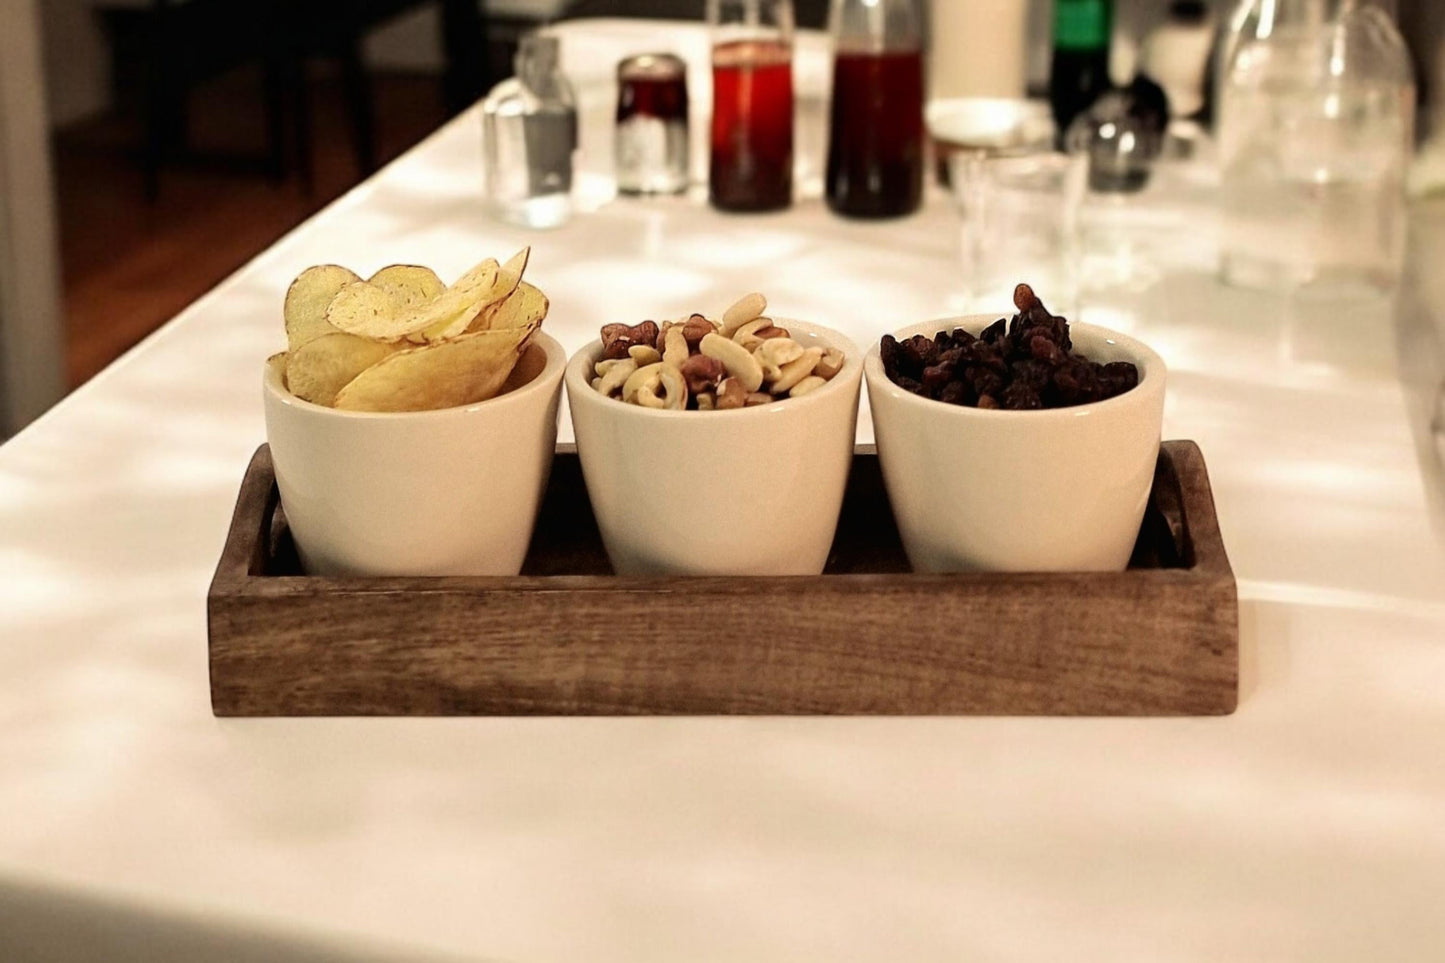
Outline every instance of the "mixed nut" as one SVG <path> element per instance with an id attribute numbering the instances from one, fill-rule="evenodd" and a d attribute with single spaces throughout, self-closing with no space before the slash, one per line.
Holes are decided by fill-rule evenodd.
<path id="1" fill-rule="evenodd" d="M 1062 317 L 1051 315 L 1029 286 L 1022 283 L 1015 288 L 1014 299 L 1018 312 L 1008 324 L 1001 318 L 976 336 L 962 329 L 938 332 L 933 338 L 918 334 L 901 342 L 886 334 L 880 342 L 880 354 L 885 372 L 894 383 L 914 394 L 951 404 L 983 408 L 1022 410 L 1069 407 L 1105 400 L 1134 388 L 1139 382 L 1138 368 L 1131 362 L 1096 363 L 1079 353 L 1073 353 L 1068 322 Z"/>
<path id="2" fill-rule="evenodd" d="M 610 324 L 601 328 L 602 354 L 594 369 L 593 388 L 606 396 L 650 408 L 673 410 L 728 410 L 767 404 L 789 397 L 799 397 L 825 384 L 843 368 L 846 359 L 841 349 L 803 345 L 764 314 L 768 305 L 764 296 L 753 292 L 736 301 L 716 323 L 697 313 L 682 321 L 645 321 L 638 325 Z"/>

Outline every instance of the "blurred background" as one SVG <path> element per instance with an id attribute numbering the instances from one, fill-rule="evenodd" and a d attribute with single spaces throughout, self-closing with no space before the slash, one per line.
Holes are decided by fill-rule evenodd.
<path id="1" fill-rule="evenodd" d="M 0 419 L 0 438 L 35 416 L 66 391 L 85 381 L 277 238 L 464 109 L 509 73 L 518 37 L 547 22 L 584 17 L 703 18 L 704 0 L 363 0 L 332 3 L 267 0 L 0 0 Z M 1425 135 L 1445 43 L 1445 4 L 1438 0 L 1400 0 L 1392 4 L 1415 60 Z M 1131 74 L 1138 43 L 1168 15 L 1169 0 L 1119 0 L 1115 7 L 1112 71 L 1121 82 Z M 1052 0 L 1029 0 L 1028 86 L 1032 94 L 1047 90 Z M 827 0 L 796 0 L 799 26 L 822 28 L 827 19 Z"/>

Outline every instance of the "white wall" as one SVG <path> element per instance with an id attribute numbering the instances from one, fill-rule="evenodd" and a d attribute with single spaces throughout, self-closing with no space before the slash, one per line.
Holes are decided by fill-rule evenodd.
<path id="1" fill-rule="evenodd" d="M 105 111 L 109 104 L 109 49 L 91 0 L 38 0 L 42 26 L 47 88 L 47 103 L 51 127 L 60 127 Z"/>
<path id="2" fill-rule="evenodd" d="M 37 5 L 40 0 L 0 0 L 0 440 L 34 418 L 61 396 L 63 386 L 58 270 Z"/>
<path id="3" fill-rule="evenodd" d="M 427 5 L 401 17 L 373 32 L 366 40 L 366 58 L 368 63 L 378 68 L 405 71 L 431 72 L 440 70 L 442 65 L 438 14 L 435 5 Z"/>

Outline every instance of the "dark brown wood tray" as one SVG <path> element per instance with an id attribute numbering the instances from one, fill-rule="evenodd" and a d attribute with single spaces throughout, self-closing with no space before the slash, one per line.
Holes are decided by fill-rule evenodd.
<path id="1" fill-rule="evenodd" d="M 268 448 L 259 448 L 244 479 L 231 529 L 207 600 L 212 708 L 217 716 L 758 714 L 1213 715 L 1235 710 L 1238 684 L 1236 585 L 1219 534 L 1204 460 L 1192 441 L 1163 444 L 1150 504 L 1129 570 L 1121 573 L 918 575 L 909 572 L 873 451 L 861 448 L 855 457 L 832 557 L 819 577 L 638 578 L 613 576 L 596 530 L 576 454 L 560 449 L 522 576 L 512 578 L 327 578 L 301 575 L 276 490 Z"/>

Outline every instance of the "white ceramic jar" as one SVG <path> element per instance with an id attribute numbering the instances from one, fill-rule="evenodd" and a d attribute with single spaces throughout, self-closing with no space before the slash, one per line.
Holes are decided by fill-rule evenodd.
<path id="1" fill-rule="evenodd" d="M 775 320 L 806 346 L 836 347 L 845 353 L 845 365 L 833 380 L 805 395 L 751 408 L 722 411 L 674 411 L 645 408 L 599 394 L 590 384 L 602 347 L 596 340 L 573 356 L 567 367 L 566 384 L 579 455 L 593 509 L 614 570 L 623 575 L 816 575 L 822 572 L 831 548 L 853 454 L 862 367 L 862 354 L 844 336 L 827 328 L 790 320 Z"/>
<path id="2" fill-rule="evenodd" d="M 342 411 L 301 401 L 284 388 L 278 372 L 268 366 L 263 388 L 267 433 L 284 511 L 305 571 L 314 575 L 517 575 L 522 567 L 555 448 L 561 380 L 567 357 L 558 341 L 539 331 L 501 395 L 479 404 L 433 411 L 388 413 Z"/>
<path id="3" fill-rule="evenodd" d="M 1162 358 L 1137 340 L 1093 325 L 1070 323 L 1074 350 L 1097 362 L 1129 361 L 1139 366 L 1140 383 L 1128 392 L 1099 403 L 1049 410 L 1017 411 L 961 407 L 914 395 L 893 383 L 885 373 L 877 344 L 867 354 L 864 367 L 881 467 L 896 521 L 912 567 L 919 572 L 990 571 L 1104 571 L 1125 569 L 1132 552 L 1152 485 L 1160 442 L 1166 372 Z M 897 339 L 962 327 L 975 335 L 999 316 L 982 315 L 916 324 L 895 333 Z"/>

